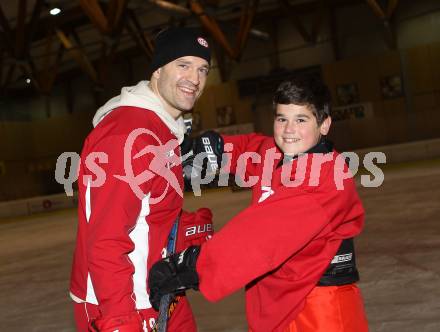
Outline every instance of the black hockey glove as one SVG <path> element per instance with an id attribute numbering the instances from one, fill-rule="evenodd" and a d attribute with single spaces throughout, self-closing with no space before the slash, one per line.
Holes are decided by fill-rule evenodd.
<path id="1" fill-rule="evenodd" d="M 193 166 L 194 156 L 194 139 L 189 136 L 190 135 L 185 134 L 183 142 L 180 145 L 180 147 L 182 162 L 183 175 L 185 180 L 188 181 L 191 179 L 191 174 Z"/>
<path id="2" fill-rule="evenodd" d="M 180 149 L 182 158 L 184 161 L 190 159 L 191 156 L 193 156 L 193 151 L 194 139 L 189 136 L 188 134 L 184 134 L 184 138 L 181 144 L 180 145 Z"/>
<path id="3" fill-rule="evenodd" d="M 148 279 L 148 284 L 150 291 L 150 302 L 155 310 L 159 309 L 161 297 L 167 294 L 174 293 L 188 289 L 198 289 L 199 279 L 196 270 L 196 264 L 198 256 L 200 252 L 200 246 L 192 246 L 179 253 L 177 253 L 170 256 L 155 263 L 150 269 Z"/>
<path id="4" fill-rule="evenodd" d="M 204 177 L 207 173 L 211 174 L 217 172 L 221 165 L 221 160 L 224 149 L 224 141 L 220 134 L 213 131 L 208 131 L 193 139 L 186 135 L 185 138 L 181 145 L 182 165 L 185 180 L 189 181 L 191 178 L 198 177 Z"/>

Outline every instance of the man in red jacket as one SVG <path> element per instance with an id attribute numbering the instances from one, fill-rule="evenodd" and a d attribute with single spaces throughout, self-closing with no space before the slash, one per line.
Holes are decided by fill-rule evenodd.
<path id="1" fill-rule="evenodd" d="M 210 50 L 208 44 L 198 31 L 188 28 L 171 28 L 160 33 L 155 40 L 155 50 L 150 68 L 152 73 L 150 81 L 141 81 L 135 86 L 122 88 L 120 95 L 111 99 L 98 110 L 93 120 L 94 129 L 86 139 L 82 152 L 78 188 L 79 211 L 78 231 L 71 278 L 70 293 L 75 303 L 75 318 L 78 331 L 123 332 L 151 332 L 158 314 L 151 307 L 147 286 L 147 272 L 153 263 L 166 255 L 167 238 L 174 222 L 181 212 L 183 197 L 183 178 L 179 145 L 183 140 L 186 129 L 182 116 L 184 112 L 191 110 L 204 89 L 210 64 Z M 196 234 L 181 232 L 183 239 L 190 243 L 199 242 L 212 232 L 212 228 L 196 226 L 210 224 L 210 214 L 204 210 L 195 215 L 181 214 L 180 224 L 204 230 Z M 176 306 L 168 326 L 170 331 L 196 331 L 195 323 L 187 301 L 184 296 Z"/>
<path id="2" fill-rule="evenodd" d="M 246 312 L 250 331 L 257 332 L 277 331 L 282 332 L 367 332 L 368 328 L 361 295 L 355 283 L 358 279 L 352 238 L 359 234 L 364 224 L 364 211 L 343 156 L 333 150 L 331 143 L 325 139 L 331 124 L 328 89 L 320 81 L 307 79 L 283 82 L 275 93 L 274 138 L 255 134 L 223 137 L 209 131 L 198 140 L 203 143 L 195 144 L 196 150 L 213 152 L 220 157 L 223 146 L 229 146 L 226 154 L 230 162 L 222 168 L 241 176 L 245 184 L 253 187 L 252 204 L 235 217 L 209 241 L 199 246 L 192 246 L 185 250 L 155 264 L 149 272 L 150 299 L 156 309 L 162 295 L 182 289 L 191 288 L 198 289 L 209 301 L 216 301 L 245 286 L 246 290 Z"/>

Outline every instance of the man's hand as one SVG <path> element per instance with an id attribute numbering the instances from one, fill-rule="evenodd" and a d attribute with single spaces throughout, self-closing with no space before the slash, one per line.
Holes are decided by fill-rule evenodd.
<path id="1" fill-rule="evenodd" d="M 150 302 L 155 310 L 159 310 L 160 300 L 163 295 L 174 293 L 188 289 L 198 289 L 199 279 L 196 270 L 196 264 L 198 256 L 200 252 L 200 246 L 191 246 L 182 252 L 174 254 L 166 258 L 159 261 L 152 266 L 149 272 L 148 280 L 148 284 L 150 291 Z"/>
<path id="2" fill-rule="evenodd" d="M 206 208 L 201 208 L 194 212 L 190 213 L 183 210 L 180 218 L 177 239 L 176 252 L 182 251 L 190 246 L 196 245 L 200 245 L 206 241 L 211 238 L 214 232 L 212 220 L 212 213 L 210 209 Z"/>
<path id="3" fill-rule="evenodd" d="M 142 319 L 138 312 L 134 312 L 129 314 L 113 317 L 103 318 L 99 318 L 93 321 L 89 325 L 89 331 L 96 332 L 112 332 L 116 331 L 121 332 L 143 332 Z"/>

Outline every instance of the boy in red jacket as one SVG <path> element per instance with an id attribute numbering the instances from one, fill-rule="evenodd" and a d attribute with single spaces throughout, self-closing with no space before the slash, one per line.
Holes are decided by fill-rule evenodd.
<path id="1" fill-rule="evenodd" d="M 282 83 L 274 95 L 275 116 L 273 138 L 255 134 L 221 137 L 211 131 L 199 138 L 204 144 L 195 144 L 196 149 L 222 155 L 222 148 L 227 146 L 229 163 L 222 168 L 241 176 L 243 181 L 253 189 L 252 204 L 235 217 L 208 242 L 188 249 L 155 264 L 149 272 L 150 301 L 156 309 L 162 295 L 182 289 L 192 288 L 197 289 L 210 301 L 216 301 L 245 286 L 246 290 L 246 312 L 250 331 L 257 332 L 277 331 L 284 332 L 362 332 L 369 331 L 361 295 L 355 283 L 359 278 L 355 263 L 353 237 L 360 233 L 364 222 L 364 211 L 343 156 L 336 152 L 325 138 L 331 126 L 329 95 L 327 88 L 318 80 L 296 80 Z M 213 143 L 207 148 L 207 142 Z"/>

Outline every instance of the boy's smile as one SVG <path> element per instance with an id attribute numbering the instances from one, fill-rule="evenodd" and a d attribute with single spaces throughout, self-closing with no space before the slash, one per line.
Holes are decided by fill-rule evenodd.
<path id="1" fill-rule="evenodd" d="M 331 123 L 331 117 L 326 118 L 319 127 L 315 116 L 308 105 L 300 105 L 290 104 L 286 105 L 282 104 L 276 104 L 276 113 L 274 121 L 274 138 L 277 145 L 284 154 L 294 156 L 307 151 L 319 142 L 321 135 L 325 135 L 328 133 Z"/>

